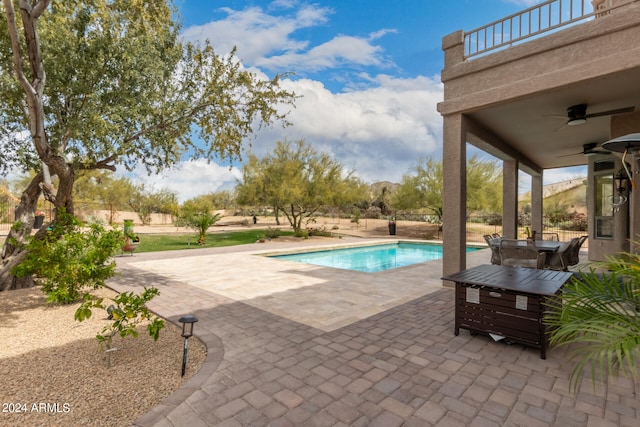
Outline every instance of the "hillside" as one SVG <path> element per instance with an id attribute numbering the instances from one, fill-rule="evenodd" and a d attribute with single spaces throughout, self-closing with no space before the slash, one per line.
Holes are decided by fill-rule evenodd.
<path id="1" fill-rule="evenodd" d="M 567 205 L 570 212 L 587 213 L 586 192 L 587 187 L 586 183 L 587 181 L 586 176 L 574 179 L 546 185 L 543 188 L 543 204 L 549 205 L 558 203 Z M 530 203 L 531 197 L 530 191 L 521 195 L 519 205 L 523 206 Z"/>

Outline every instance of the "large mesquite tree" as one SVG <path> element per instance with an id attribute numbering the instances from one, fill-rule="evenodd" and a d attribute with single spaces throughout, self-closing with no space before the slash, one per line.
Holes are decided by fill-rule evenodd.
<path id="1" fill-rule="evenodd" d="M 244 70 L 234 55 L 218 56 L 208 43 L 194 45 L 180 40 L 175 8 L 171 0 L 2 0 L 3 19 L 0 23 L 0 175 L 17 166 L 36 171 L 35 177 L 23 192 L 16 213 L 16 221 L 0 254 L 0 290 L 31 286 L 32 278 L 17 278 L 10 272 L 25 256 L 24 243 L 33 223 L 36 203 L 40 197 L 73 214 L 72 192 L 77 170 L 115 170 L 118 165 L 130 169 L 142 163 L 151 174 L 176 162 L 185 154 L 197 158 L 234 160 L 240 156 L 242 143 L 256 124 L 288 123 L 276 106 L 294 103 L 294 95 L 281 89 L 278 76 L 265 81 Z"/>

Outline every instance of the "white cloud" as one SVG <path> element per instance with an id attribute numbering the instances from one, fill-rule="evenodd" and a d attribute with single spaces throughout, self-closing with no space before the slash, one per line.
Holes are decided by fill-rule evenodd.
<path id="1" fill-rule="evenodd" d="M 240 11 L 229 8 L 220 8 L 228 15 L 225 19 L 187 28 L 182 35 L 185 40 L 194 42 L 200 40 L 209 39 L 217 51 L 223 54 L 231 51 L 235 45 L 238 49 L 238 55 L 246 65 L 251 65 L 263 58 L 276 53 L 295 53 L 307 48 L 308 41 L 295 40 L 290 36 L 297 30 L 322 24 L 328 21 L 328 16 L 332 13 L 331 9 L 312 5 L 304 5 L 294 13 L 286 16 L 278 16 L 267 14 L 259 7 L 249 7 Z"/>
<path id="2" fill-rule="evenodd" d="M 377 66 L 387 66 L 382 55 L 382 48 L 372 45 L 369 39 L 343 35 L 335 37 L 331 40 L 318 46 L 314 47 L 303 53 L 289 53 L 281 55 L 258 59 L 255 65 L 274 70 L 288 69 L 295 70 L 316 71 L 333 68 L 347 64 L 352 65 Z"/>
<path id="3" fill-rule="evenodd" d="M 440 157 L 439 149 L 442 138 L 442 120 L 435 106 L 442 98 L 442 85 L 436 78 L 418 77 L 410 79 L 404 79 L 383 75 L 368 78 L 376 86 L 335 94 L 331 92 L 320 82 L 308 79 L 294 80 L 283 80 L 282 84 L 285 89 L 294 91 L 302 97 L 298 100 L 296 109 L 291 112 L 289 119 L 294 125 L 283 132 L 279 130 L 261 133 L 253 146 L 253 150 L 259 156 L 272 147 L 276 140 L 286 138 L 293 140 L 303 138 L 317 150 L 329 153 L 341 162 L 347 169 L 355 169 L 361 178 L 368 182 L 383 180 L 398 181 L 420 157 L 429 156 Z"/>
<path id="4" fill-rule="evenodd" d="M 231 188 L 236 185 L 236 180 L 242 176 L 238 168 L 232 168 L 214 163 L 208 163 L 203 159 L 191 161 L 183 161 L 159 174 L 148 176 L 142 167 L 133 172 L 137 175 L 135 181 L 139 183 L 144 183 L 146 189 L 157 191 L 167 189 L 177 194 L 178 201 L 181 202 L 197 196 Z"/>
<path id="5" fill-rule="evenodd" d="M 383 56 L 383 48 L 372 43 L 389 33 L 395 33 L 395 29 L 384 29 L 378 30 L 365 37 L 340 34 L 327 41 L 314 45 L 308 40 L 295 38 L 296 31 L 325 24 L 333 12 L 330 8 L 304 4 L 285 15 L 266 14 L 260 7 L 248 7 L 242 10 L 234 10 L 230 8 L 220 8 L 228 15 L 225 19 L 187 28 L 182 35 L 184 39 L 190 41 L 209 39 L 216 50 L 222 54 L 228 52 L 235 46 L 239 57 L 246 66 L 257 66 L 267 70 L 282 71 L 313 72 L 345 66 L 375 66 L 388 68 L 394 65 Z M 270 5 L 290 9 L 296 5 L 292 2 L 278 2 Z"/>

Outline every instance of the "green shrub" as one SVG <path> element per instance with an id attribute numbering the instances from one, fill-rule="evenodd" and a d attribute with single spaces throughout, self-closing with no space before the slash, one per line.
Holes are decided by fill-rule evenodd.
<path id="1" fill-rule="evenodd" d="M 122 242 L 122 232 L 118 230 L 106 230 L 99 224 L 94 223 L 83 229 L 84 224 L 74 217 L 61 211 L 44 238 L 31 238 L 27 246 L 27 255 L 24 261 L 12 271 L 18 277 L 33 275 L 42 280 L 42 289 L 47 295 L 47 302 L 66 304 L 73 303 L 79 299 L 83 291 L 89 288 L 96 289 L 104 285 L 106 279 L 113 275 L 116 265 L 112 258 L 120 249 Z"/>
<path id="2" fill-rule="evenodd" d="M 310 230 L 309 231 L 309 235 L 325 237 L 331 237 L 334 235 L 323 226 L 321 227 Z"/>
<path id="3" fill-rule="evenodd" d="M 297 230 L 299 231 L 295 231 L 294 235 L 296 236 L 294 237 L 301 237 L 306 239 L 309 238 L 309 234 L 308 230 Z"/>
<path id="4" fill-rule="evenodd" d="M 621 374 L 630 376 L 633 383 L 638 380 L 638 361 L 640 346 L 640 254 L 623 252 L 609 258 L 607 262 L 599 264 L 605 272 L 597 275 L 593 269 L 573 277 L 570 282 L 563 287 L 563 291 L 559 298 L 550 300 L 545 321 L 551 331 L 549 343 L 557 345 L 576 344 L 568 356 L 575 363 L 570 379 L 571 389 L 576 390 L 585 371 L 590 372 L 594 387 L 596 379 L 604 380 L 609 376 L 616 378 Z"/>
<path id="5" fill-rule="evenodd" d="M 266 230 L 265 231 L 265 237 L 269 239 L 273 239 L 277 238 L 281 235 L 281 231 L 279 229 L 275 229 L 270 227 Z"/>
<path id="6" fill-rule="evenodd" d="M 198 231 L 198 245 L 204 245 L 206 242 L 206 231 L 223 217 L 219 214 L 215 214 L 213 215 L 208 212 L 191 212 L 187 211 L 184 216 L 185 223 L 188 227 Z"/>
<path id="7" fill-rule="evenodd" d="M 90 309 L 95 308 L 107 309 L 109 313 L 110 319 L 114 321 L 109 325 L 105 326 L 97 337 L 99 344 L 107 349 L 111 349 L 112 339 L 115 335 L 120 335 L 123 339 L 129 335 L 138 338 L 138 333 L 136 329 L 137 325 L 143 321 L 148 320 L 151 322 L 147 325 L 147 330 L 155 342 L 159 337 L 160 330 L 164 327 L 164 321 L 151 313 L 145 304 L 159 294 L 159 290 L 153 287 L 151 288 L 144 288 L 142 295 L 137 295 L 132 292 L 124 292 L 110 300 L 116 304 L 105 307 L 102 298 L 96 298 L 92 295 L 86 294 L 84 303 L 78 308 L 74 316 L 77 321 L 82 321 L 91 317 L 92 313 Z"/>

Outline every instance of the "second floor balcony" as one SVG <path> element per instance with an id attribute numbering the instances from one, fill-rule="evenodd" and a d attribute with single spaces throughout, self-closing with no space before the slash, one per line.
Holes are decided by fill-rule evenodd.
<path id="1" fill-rule="evenodd" d="M 464 33 L 464 57 L 467 59 L 487 54 L 539 37 L 544 36 L 556 31 L 560 31 L 570 26 L 585 22 L 610 13 L 637 0 L 549 0 L 478 28 Z"/>

